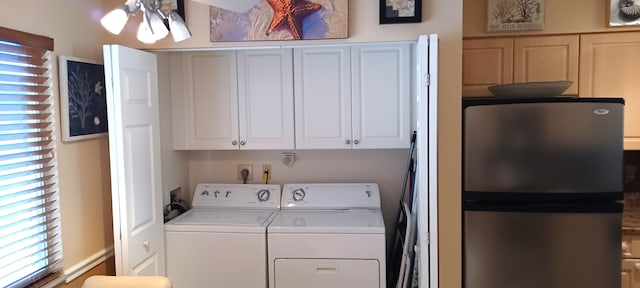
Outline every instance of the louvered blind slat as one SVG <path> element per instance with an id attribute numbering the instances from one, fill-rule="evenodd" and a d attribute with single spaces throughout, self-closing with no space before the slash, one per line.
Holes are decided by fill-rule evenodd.
<path id="1" fill-rule="evenodd" d="M 0 287 L 27 287 L 43 277 L 61 270 L 61 251 L 58 195 L 57 186 L 55 152 L 53 105 L 54 101 L 51 89 L 51 73 L 53 39 L 0 27 L 0 272 Z"/>

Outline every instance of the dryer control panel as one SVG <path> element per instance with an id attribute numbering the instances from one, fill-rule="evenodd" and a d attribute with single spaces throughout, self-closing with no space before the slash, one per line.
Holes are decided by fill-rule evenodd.
<path id="1" fill-rule="evenodd" d="M 211 207 L 222 208 L 244 208 L 279 209 L 281 194 L 279 185 L 269 184 L 227 184 L 205 183 L 201 183 L 197 185 L 193 195 L 192 208 L 199 208 Z"/>
<path id="2" fill-rule="evenodd" d="M 380 209 L 380 202 L 379 189 L 377 183 L 301 183 L 299 184 L 285 184 L 283 190 L 283 195 L 281 205 L 281 209 L 294 209 L 298 208 L 303 209 Z"/>

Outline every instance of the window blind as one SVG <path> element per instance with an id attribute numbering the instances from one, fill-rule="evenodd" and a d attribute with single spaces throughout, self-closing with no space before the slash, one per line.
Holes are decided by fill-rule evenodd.
<path id="1" fill-rule="evenodd" d="M 52 273 L 59 273 L 61 269 L 61 254 L 59 210 L 56 174 L 53 101 L 51 84 L 53 39 L 0 27 L 0 287 L 25 287 Z"/>

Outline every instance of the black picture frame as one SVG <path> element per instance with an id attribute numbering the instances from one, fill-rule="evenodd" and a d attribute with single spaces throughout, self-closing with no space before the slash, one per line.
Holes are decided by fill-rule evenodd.
<path id="1" fill-rule="evenodd" d="M 404 0 L 410 4 L 413 4 L 413 9 L 407 8 L 408 9 L 398 10 L 394 9 L 392 5 L 389 5 L 388 1 L 393 2 L 388 0 L 379 0 L 379 23 L 382 24 L 412 23 L 420 23 L 422 20 L 422 0 Z"/>
<path id="2" fill-rule="evenodd" d="M 175 7 L 176 12 L 180 15 L 185 22 L 186 24 L 185 11 L 185 7 L 184 0 L 164 0 L 161 9 L 164 13 L 168 13 L 172 10 L 171 8 Z"/>

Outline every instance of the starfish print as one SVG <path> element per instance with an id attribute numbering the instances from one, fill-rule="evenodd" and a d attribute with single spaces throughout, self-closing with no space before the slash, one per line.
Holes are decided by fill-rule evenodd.
<path id="1" fill-rule="evenodd" d="M 302 29 L 302 22 L 305 17 L 322 8 L 323 7 L 319 4 L 303 0 L 267 0 L 268 3 L 274 11 L 274 15 L 270 24 L 267 30 L 267 35 L 277 29 L 283 26 L 289 30 L 295 40 L 301 40 L 303 32 Z"/>

